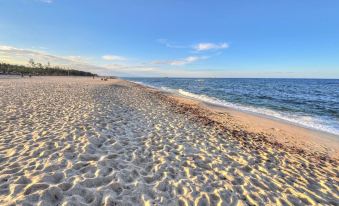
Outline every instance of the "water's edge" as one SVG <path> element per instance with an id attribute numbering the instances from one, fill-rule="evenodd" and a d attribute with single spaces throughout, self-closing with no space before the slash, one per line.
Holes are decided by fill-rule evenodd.
<path id="1" fill-rule="evenodd" d="M 304 117 L 296 115 L 285 113 L 264 108 L 260 108 L 256 107 L 246 106 L 229 102 L 205 95 L 197 94 L 186 91 L 182 89 L 174 89 L 166 87 L 158 87 L 138 81 L 127 80 L 128 81 L 148 87 L 162 91 L 171 93 L 177 95 L 197 100 L 207 104 L 227 109 L 232 109 L 254 115 L 256 115 L 270 119 L 279 121 L 312 130 L 316 132 L 321 132 L 326 133 L 330 135 L 334 135 L 335 137 L 339 137 L 339 131 L 326 125 L 318 123 L 322 121 L 322 120 L 306 116 Z"/>

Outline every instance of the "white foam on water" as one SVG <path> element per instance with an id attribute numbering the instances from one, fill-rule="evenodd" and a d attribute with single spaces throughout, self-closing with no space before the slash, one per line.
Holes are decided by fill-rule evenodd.
<path id="1" fill-rule="evenodd" d="M 242 111 L 263 115 L 286 121 L 300 126 L 329 133 L 336 135 L 339 135 L 339 126 L 337 121 L 307 115 L 295 114 L 289 112 L 285 112 L 277 111 L 271 109 L 259 107 L 249 106 L 230 102 L 213 97 L 205 95 L 196 94 L 186 91 L 182 89 L 174 89 L 162 86 L 163 87 L 155 87 L 151 85 L 146 84 L 142 82 L 133 82 L 135 83 L 154 88 L 160 89 L 165 91 L 174 93 L 178 94 L 195 99 L 208 103 L 213 104 L 218 106 L 227 107 Z"/>
<path id="2" fill-rule="evenodd" d="M 136 84 L 137 84 L 152 88 L 156 89 L 160 89 L 159 88 L 148 84 L 142 83 L 144 82 L 135 81 L 127 80 Z"/>
<path id="3" fill-rule="evenodd" d="M 294 114 L 287 112 L 282 112 L 260 107 L 247 106 L 239 104 L 228 102 L 214 97 L 210 97 L 206 95 L 195 94 L 178 88 L 177 93 L 191 98 L 197 99 L 204 102 L 209 103 L 220 106 L 228 107 L 243 111 L 260 114 L 267 116 L 272 117 L 283 120 L 305 127 L 326 132 L 334 134 L 339 136 L 339 128 L 334 127 L 337 123 L 337 122 L 329 120 L 324 119 L 319 117 L 310 116 L 306 115 Z"/>
<path id="4" fill-rule="evenodd" d="M 162 86 L 160 88 L 141 82 L 136 81 L 132 81 L 132 82 L 143 85 L 149 87 L 163 90 L 169 92 L 178 94 L 195 99 L 208 103 L 213 104 L 218 106 L 227 107 L 247 112 L 259 114 L 283 120 L 300 126 L 325 132 L 330 133 L 335 135 L 339 135 L 339 129 L 338 122 L 331 120 L 325 119 L 320 117 L 316 117 L 307 115 L 294 114 L 289 112 L 281 112 L 266 108 L 249 106 L 230 102 L 213 97 L 205 95 L 196 94 L 186 91 L 182 89 L 174 89 Z"/>

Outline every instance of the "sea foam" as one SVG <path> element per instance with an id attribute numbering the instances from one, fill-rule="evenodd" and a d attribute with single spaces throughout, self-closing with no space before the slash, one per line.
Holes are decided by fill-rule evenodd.
<path id="1" fill-rule="evenodd" d="M 239 104 L 230 102 L 213 97 L 202 94 L 197 94 L 181 89 L 175 89 L 163 86 L 159 87 L 156 87 L 152 85 L 137 81 L 132 82 L 143 85 L 149 87 L 158 89 L 187 97 L 201 101 L 210 104 L 223 107 L 230 108 L 249 113 L 263 115 L 269 118 L 271 118 L 286 121 L 293 124 L 303 127 L 329 133 L 335 135 L 339 135 L 339 127 L 337 126 L 335 121 L 321 117 L 306 115 L 298 114 L 294 114 L 290 112 L 285 112 L 277 111 L 270 109 L 262 107 L 256 107 L 249 105 Z"/>

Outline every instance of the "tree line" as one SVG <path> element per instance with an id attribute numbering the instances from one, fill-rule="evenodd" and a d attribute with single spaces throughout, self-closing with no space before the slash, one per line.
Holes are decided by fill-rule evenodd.
<path id="1" fill-rule="evenodd" d="M 45 65 L 36 62 L 32 59 L 30 59 L 29 62 L 29 66 L 19 65 L 17 65 L 5 63 L 0 62 L 0 74 L 4 74 L 29 75 L 50 76 L 69 76 L 67 75 L 74 76 L 96 76 L 98 75 L 92 73 L 78 70 L 61 68 L 60 66 L 53 66 L 49 63 Z"/>

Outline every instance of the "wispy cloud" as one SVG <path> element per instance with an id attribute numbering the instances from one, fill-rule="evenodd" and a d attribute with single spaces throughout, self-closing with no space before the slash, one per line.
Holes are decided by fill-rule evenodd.
<path id="1" fill-rule="evenodd" d="M 169 48 L 175 48 L 180 49 L 185 48 L 189 48 L 189 46 L 181 45 L 168 41 L 170 40 L 164 39 L 157 39 L 157 42 L 164 45 Z"/>
<path id="2" fill-rule="evenodd" d="M 211 77 L 209 78 L 222 77 L 231 77 L 235 78 L 240 77 L 271 77 L 282 76 L 287 77 L 295 75 L 302 77 L 303 74 L 297 73 L 290 74 L 290 73 L 274 71 L 267 70 L 262 72 L 252 71 L 241 71 L 241 69 L 216 70 L 211 68 L 207 68 L 203 70 L 199 69 L 191 69 L 187 70 L 180 67 L 169 68 L 165 68 L 160 66 L 134 65 L 115 64 L 105 65 L 105 66 L 112 74 L 120 76 L 128 76 L 137 77 L 135 76 L 144 77 L 191 77 L 204 78 Z"/>
<path id="3" fill-rule="evenodd" d="M 226 43 L 218 43 L 220 44 L 212 43 L 199 43 L 195 45 L 194 44 L 193 49 L 196 51 L 200 51 L 217 50 L 229 48 L 229 45 Z"/>
<path id="4" fill-rule="evenodd" d="M 59 56 L 50 54 L 44 51 L 40 51 L 31 49 L 25 49 L 4 45 L 0 45 L 0 53 L 3 61 L 4 60 L 11 61 L 15 61 L 19 63 L 23 63 L 28 61 L 29 59 L 33 59 L 38 62 L 45 63 L 49 61 L 59 65 L 61 64 L 74 63 L 74 62 L 79 63 L 87 63 L 85 59 L 86 58 L 84 58 L 80 56 Z"/>
<path id="5" fill-rule="evenodd" d="M 54 55 L 43 51 L 28 49 L 23 49 L 5 45 L 0 45 L 0 61 L 15 64 L 27 65 L 29 59 L 33 58 L 35 62 L 46 64 L 49 62 L 53 65 L 96 73 L 102 75 L 133 76 L 152 77 L 156 76 L 169 77 L 287 77 L 305 77 L 305 73 L 304 70 L 291 72 L 283 72 L 269 68 L 262 70 L 261 72 L 249 70 L 244 70 L 244 68 L 238 68 L 219 70 L 204 67 L 204 69 L 196 68 L 185 69 L 185 67 L 179 67 L 179 65 L 184 65 L 196 62 L 208 58 L 205 56 L 189 56 L 185 58 L 176 60 L 150 62 L 142 64 L 137 62 L 133 63 L 126 61 L 122 64 L 112 64 L 100 65 L 92 63 L 93 59 L 77 55 L 67 56 Z M 333 76 L 336 73 L 325 73 L 318 68 L 306 74 L 310 77 L 319 76 L 326 78 Z M 172 64 L 176 67 L 171 67 Z"/>
<path id="6" fill-rule="evenodd" d="M 158 61 L 154 61 L 151 63 L 156 64 L 165 64 L 175 66 L 180 66 L 190 64 L 200 60 L 206 59 L 209 57 L 203 56 L 204 57 L 198 56 L 189 56 L 187 57 L 182 59 L 172 60 Z"/>
<path id="7" fill-rule="evenodd" d="M 54 0 L 37 0 L 44 3 L 49 3 L 47 4 L 53 3 Z"/>
<path id="8" fill-rule="evenodd" d="M 159 67 L 146 65 L 137 65 L 119 64 L 109 64 L 103 66 L 109 70 L 111 74 L 119 76 L 142 76 L 146 77 L 147 76 L 160 76 L 160 75 L 159 71 L 161 70 Z"/>
<path id="9" fill-rule="evenodd" d="M 67 56 L 63 56 L 51 54 L 44 51 L 29 49 L 23 49 L 5 45 L 0 45 L 0 61 L 10 63 L 27 65 L 29 59 L 33 58 L 35 62 L 46 64 L 49 62 L 53 65 L 82 70 L 104 75 L 131 76 L 135 76 L 152 77 L 156 76 L 169 77 L 273 77 L 278 76 L 278 77 L 298 76 L 302 76 L 305 74 L 288 74 L 284 73 L 280 74 L 275 71 L 268 70 L 262 73 L 247 71 L 241 71 L 241 69 L 216 70 L 204 67 L 204 69 L 198 68 L 192 68 L 188 69 L 180 66 L 191 64 L 208 58 L 212 56 L 204 56 L 194 55 L 179 59 L 149 62 L 145 63 L 125 61 L 122 63 L 103 64 L 99 65 L 92 62 L 98 60 L 77 55 Z"/>
<path id="10" fill-rule="evenodd" d="M 115 55 L 111 55 L 110 54 L 102 56 L 102 59 L 108 61 L 124 61 L 128 59 L 126 58 L 121 56 Z"/>
<path id="11" fill-rule="evenodd" d="M 52 65 L 77 69 L 96 73 L 100 73 L 104 74 L 108 73 L 107 68 L 102 67 L 94 65 L 90 63 L 88 58 L 83 57 L 75 55 L 73 56 L 61 56 L 50 54 L 46 52 L 35 50 L 27 49 L 23 49 L 5 45 L 0 45 L 0 61 L 7 62 L 7 63 L 16 64 L 27 65 L 29 59 L 33 59 L 35 61 L 43 64 L 47 64 L 48 62 Z"/>
<path id="12" fill-rule="evenodd" d="M 115 64 L 108 64 L 110 65 L 105 65 L 105 67 L 114 70 L 118 70 L 120 72 L 127 72 L 125 71 L 132 72 L 148 72 L 156 70 L 156 68 L 148 66 L 138 65 L 133 65 Z"/>
<path id="13" fill-rule="evenodd" d="M 203 42 L 193 45 L 182 45 L 171 42 L 169 40 L 165 39 L 157 39 L 157 42 L 164 45 L 169 48 L 183 49 L 184 48 L 188 49 L 192 49 L 195 51 L 199 52 L 213 50 L 219 50 L 229 48 L 229 44 L 225 42 L 221 43 Z"/>

